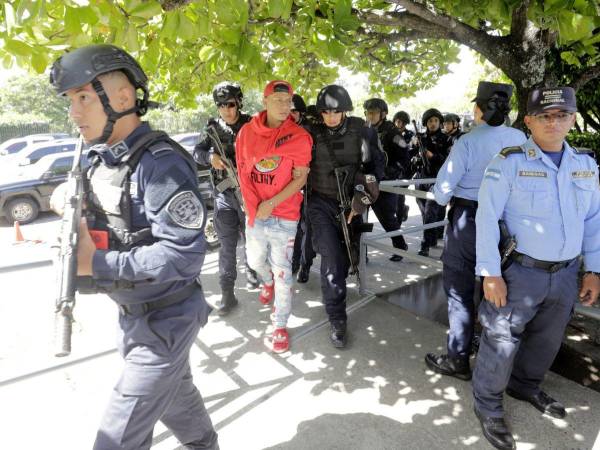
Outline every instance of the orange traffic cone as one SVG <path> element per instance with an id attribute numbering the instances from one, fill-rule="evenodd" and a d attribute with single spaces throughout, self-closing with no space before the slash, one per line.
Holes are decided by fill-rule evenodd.
<path id="1" fill-rule="evenodd" d="M 15 239 L 14 237 L 15 243 L 21 242 L 24 242 L 25 240 L 21 230 L 19 221 L 14 221 L 14 227 Z"/>

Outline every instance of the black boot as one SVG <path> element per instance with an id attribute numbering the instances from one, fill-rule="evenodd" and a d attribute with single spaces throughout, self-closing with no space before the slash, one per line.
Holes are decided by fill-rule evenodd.
<path id="1" fill-rule="evenodd" d="M 252 288 L 253 289 L 257 289 L 260 285 L 257 274 L 255 271 L 246 264 L 246 278 L 248 286 Z"/>
<path id="2" fill-rule="evenodd" d="M 221 298 L 215 305 L 215 309 L 217 314 L 221 316 L 227 315 L 231 310 L 237 306 L 238 302 L 237 298 L 235 297 L 234 290 L 233 286 L 229 287 L 222 288 L 222 294 Z"/>
<path id="3" fill-rule="evenodd" d="M 419 255 L 427 257 L 429 256 L 429 245 L 427 245 L 424 241 L 423 243 L 422 241 L 420 250 L 418 253 Z"/>
<path id="4" fill-rule="evenodd" d="M 330 326 L 330 340 L 334 347 L 339 348 L 344 348 L 347 343 L 347 322 L 344 320 L 332 320 Z"/>
<path id="5" fill-rule="evenodd" d="M 444 375 L 452 376 L 462 380 L 471 380 L 472 375 L 468 359 L 453 358 L 446 354 L 440 355 L 439 356 L 431 353 L 428 353 L 425 357 L 425 361 L 428 367 L 435 372 Z"/>
<path id="6" fill-rule="evenodd" d="M 514 439 L 503 418 L 487 417 L 482 414 L 475 408 L 474 411 L 476 416 L 480 422 L 483 434 L 490 444 L 496 448 L 502 450 L 511 450 L 516 449 L 516 444 Z"/>
<path id="7" fill-rule="evenodd" d="M 308 282 L 309 278 L 310 268 L 309 266 L 301 265 L 297 275 L 297 282 L 300 283 L 304 283 Z"/>

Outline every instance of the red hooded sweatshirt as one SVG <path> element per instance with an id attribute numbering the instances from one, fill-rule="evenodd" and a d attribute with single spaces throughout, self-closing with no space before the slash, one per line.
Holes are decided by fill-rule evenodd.
<path id="1" fill-rule="evenodd" d="M 249 225 L 253 226 L 258 206 L 262 201 L 269 200 L 284 189 L 293 179 L 292 172 L 294 167 L 308 167 L 311 159 L 312 139 L 309 133 L 295 123 L 291 116 L 277 128 L 270 128 L 266 126 L 266 111 L 262 111 L 241 128 L 236 139 L 236 159 L 241 190 L 246 209 Z M 272 216 L 290 220 L 300 220 L 300 207 L 303 198 L 301 192 L 297 192 L 273 208 Z"/>

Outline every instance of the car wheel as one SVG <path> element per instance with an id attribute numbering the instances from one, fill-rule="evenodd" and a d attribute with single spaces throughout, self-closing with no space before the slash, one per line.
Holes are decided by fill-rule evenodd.
<path id="1" fill-rule="evenodd" d="M 22 224 L 26 224 L 32 222 L 38 217 L 39 211 L 39 207 L 36 201 L 29 197 L 21 197 L 10 200 L 5 207 L 6 218 L 11 222 L 17 221 Z"/>
<path id="2" fill-rule="evenodd" d="M 218 236 L 215 229 L 212 214 L 207 220 L 204 230 L 206 241 L 210 250 L 217 248 L 219 245 L 219 241 Z"/>

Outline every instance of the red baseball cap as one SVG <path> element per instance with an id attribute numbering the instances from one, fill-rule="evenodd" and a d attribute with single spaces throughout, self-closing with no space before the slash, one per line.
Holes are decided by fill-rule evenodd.
<path id="1" fill-rule="evenodd" d="M 293 89 L 290 83 L 286 81 L 282 80 L 273 80 L 267 84 L 264 90 L 264 98 L 277 92 L 283 92 L 288 93 L 291 97 L 293 94 Z"/>

